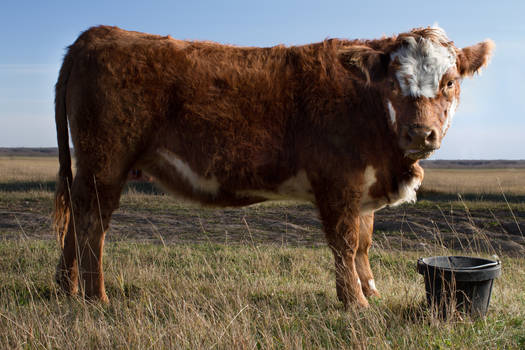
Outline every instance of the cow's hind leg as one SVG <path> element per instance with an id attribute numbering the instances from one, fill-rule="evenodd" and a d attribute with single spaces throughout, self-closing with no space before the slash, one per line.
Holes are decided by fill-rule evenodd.
<path id="1" fill-rule="evenodd" d="M 65 292 L 70 295 L 74 295 L 78 293 L 78 267 L 76 235 L 75 225 L 71 219 L 62 241 L 62 252 L 56 271 L 55 277 L 58 284 L 62 289 Z"/>
<path id="2" fill-rule="evenodd" d="M 363 294 L 368 297 L 373 296 L 380 296 L 380 295 L 376 288 L 373 274 L 370 267 L 369 258 L 368 254 L 372 241 L 374 213 L 360 216 L 359 237 L 359 244 L 355 260 L 357 273 L 358 273 L 361 283 Z"/>
<path id="3" fill-rule="evenodd" d="M 124 181 L 106 181 L 99 179 L 90 172 L 79 169 L 73 183 L 71 191 L 72 211 L 72 217 L 70 221 L 68 231 L 64 239 L 63 254 L 58 266 L 57 277 L 58 283 L 69 293 L 74 294 L 78 292 L 78 279 L 80 279 L 80 288 L 88 299 L 97 299 L 105 302 L 109 301 L 105 292 L 102 264 L 102 258 L 105 233 L 109 225 L 111 214 L 118 206 L 121 191 Z"/>

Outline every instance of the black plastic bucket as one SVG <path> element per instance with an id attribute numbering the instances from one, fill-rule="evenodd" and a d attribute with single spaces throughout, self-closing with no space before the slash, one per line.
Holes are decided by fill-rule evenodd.
<path id="1" fill-rule="evenodd" d="M 456 310 L 475 316 L 485 316 L 489 306 L 493 283 L 494 279 L 501 275 L 501 262 L 482 258 L 458 256 L 437 256 L 418 259 L 417 271 L 424 276 L 427 300 L 429 307 L 445 318 Z"/>

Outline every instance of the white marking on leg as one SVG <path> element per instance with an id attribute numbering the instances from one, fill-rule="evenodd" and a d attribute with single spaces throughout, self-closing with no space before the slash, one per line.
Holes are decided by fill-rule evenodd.
<path id="1" fill-rule="evenodd" d="M 215 195 L 218 193 L 220 185 L 216 177 L 214 176 L 210 178 L 205 178 L 201 176 L 192 170 L 190 166 L 176 155 L 166 150 L 162 150 L 158 152 L 168 163 L 172 165 L 183 178 L 189 182 L 195 191 L 213 194 Z"/>
<path id="2" fill-rule="evenodd" d="M 396 112 L 390 100 L 387 99 L 387 104 L 390 118 L 390 122 L 392 126 L 394 126 L 396 122 Z"/>
<path id="3" fill-rule="evenodd" d="M 457 101 L 454 97 L 448 109 L 447 110 L 447 117 L 443 125 L 442 130 L 442 134 L 444 135 L 447 131 L 449 128 L 451 124 L 455 113 L 457 108 Z"/>
<path id="4" fill-rule="evenodd" d="M 405 44 L 396 51 L 391 54 L 391 61 L 398 60 L 399 66 L 396 76 L 402 91 L 403 95 L 408 96 L 417 97 L 424 96 L 428 98 L 434 98 L 437 93 L 441 79 L 448 69 L 456 65 L 456 54 L 451 47 L 448 46 L 449 41 L 445 33 L 441 28 L 436 27 L 432 28 L 434 40 L 422 37 L 416 40 L 415 38 L 410 36 L 405 39 Z"/>
<path id="5" fill-rule="evenodd" d="M 362 284 L 360 279 L 358 276 L 357 282 L 360 287 L 362 286 Z"/>
<path id="6" fill-rule="evenodd" d="M 370 279 L 369 281 L 368 279 L 368 284 L 370 289 L 374 291 L 377 291 L 375 284 L 375 283 L 374 279 Z"/>

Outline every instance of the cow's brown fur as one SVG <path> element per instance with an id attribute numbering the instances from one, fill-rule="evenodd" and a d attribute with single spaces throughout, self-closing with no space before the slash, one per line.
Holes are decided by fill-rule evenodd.
<path id="1" fill-rule="evenodd" d="M 56 120 L 60 159 L 60 170 L 55 202 L 55 224 L 63 249 L 57 272 L 57 281 L 69 293 L 78 293 L 78 278 L 87 297 L 106 301 L 102 265 L 104 236 L 130 170 L 134 167 L 141 168 L 174 193 L 213 206 L 239 206 L 265 201 L 267 194 L 280 192 L 285 184 L 303 173 L 302 196 L 311 197 L 318 207 L 328 242 L 335 258 L 337 295 L 345 303 L 369 304 L 365 297 L 379 293 L 365 282 L 373 279 L 368 260 L 374 210 L 393 202 L 402 192 L 402 184 L 424 177 L 415 157 L 407 157 L 404 147 L 412 142 L 405 134 L 407 126 L 440 130 L 451 98 L 459 98 L 459 84 L 441 89 L 435 99 L 402 97 L 394 75 L 397 63 L 388 56 L 403 43 L 403 37 L 432 38 L 433 30 L 419 29 L 395 37 L 367 41 L 329 40 L 304 46 L 263 48 L 226 46 L 208 42 L 191 42 L 101 26 L 85 31 L 67 51 L 56 87 Z M 487 62 L 491 43 L 481 43 L 478 48 L 459 50 L 450 42 L 442 42 L 458 52 L 457 65 L 447 73 L 452 79 L 471 74 Z M 72 178 L 68 139 L 68 121 L 75 150 L 78 174 Z M 387 98 L 398 113 L 396 125 L 389 125 Z M 367 169 L 372 169 L 376 180 L 367 187 Z M 433 148 L 440 147 L 441 131 L 431 142 Z M 287 195 L 294 197 L 294 191 L 288 190 Z"/>

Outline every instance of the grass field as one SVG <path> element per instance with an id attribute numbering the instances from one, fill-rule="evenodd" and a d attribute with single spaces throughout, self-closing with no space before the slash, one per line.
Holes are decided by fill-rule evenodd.
<path id="1" fill-rule="evenodd" d="M 525 277 L 523 259 L 504 259 L 505 273 L 496 284 L 489 315 L 483 320 L 460 319 L 444 322 L 431 317 L 424 304 L 423 280 L 413 269 L 417 254 L 377 251 L 370 257 L 384 298 L 373 300 L 368 310 L 343 310 L 335 295 L 331 254 L 327 248 L 297 248 L 247 245 L 235 246 L 209 244 L 168 246 L 120 242 L 106 246 L 106 277 L 111 306 L 91 305 L 79 298 L 66 298 L 58 293 L 52 280 L 57 254 L 56 247 L 49 241 L 4 241 L 0 246 L 1 306 L 0 341 L 6 348 L 128 348 L 235 349 L 270 348 L 301 349 L 340 348 L 423 349 L 518 349 L 525 346 L 525 296 L 523 292 Z"/>
<path id="2" fill-rule="evenodd" d="M 430 197 L 419 204 L 381 211 L 376 218 L 375 243 L 372 250 L 371 263 L 382 298 L 372 299 L 370 309 L 344 311 L 336 296 L 331 253 L 324 243 L 320 225 L 313 207 L 299 203 L 275 203 L 234 210 L 211 210 L 199 209 L 145 188 L 133 187 L 123 196 L 120 209 L 115 214 L 105 250 L 105 272 L 110 305 L 104 306 L 61 295 L 52 281 L 59 251 L 50 229 L 53 184 L 58 162 L 53 158 L 6 158 L 0 158 L 0 348 L 75 348 L 286 349 L 473 349 L 525 349 L 525 259 L 522 254 L 506 255 L 507 250 L 524 248 L 525 203 L 521 200 L 525 183 L 525 170 L 500 169 L 492 170 L 427 170 L 424 186 L 427 191 L 451 196 Z M 423 278 L 415 271 L 415 262 L 419 256 L 457 253 L 461 253 L 489 256 L 497 249 L 503 264 L 503 275 L 496 281 L 487 318 L 479 320 L 460 314 L 448 321 L 437 319 L 426 309 Z M 457 201 L 456 193 L 484 195 L 493 194 L 490 201 Z M 515 202 L 504 202 L 501 191 Z"/>

